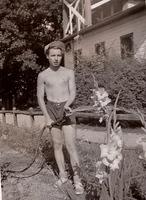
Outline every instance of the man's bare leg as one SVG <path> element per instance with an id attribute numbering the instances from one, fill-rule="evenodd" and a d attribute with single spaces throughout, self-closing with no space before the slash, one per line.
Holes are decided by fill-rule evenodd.
<path id="1" fill-rule="evenodd" d="M 75 127 L 74 125 L 66 125 L 68 126 L 63 126 L 63 128 L 61 129 L 63 129 L 65 144 L 67 149 L 70 156 L 71 164 L 74 169 L 76 167 L 79 166 L 79 160 L 77 151 L 75 143 L 76 134 Z"/>
<path id="2" fill-rule="evenodd" d="M 76 132 L 75 125 L 66 125 L 68 126 L 63 126 L 63 130 L 65 142 L 65 144 L 70 156 L 70 159 L 72 167 L 74 174 L 74 182 L 77 195 L 78 194 L 82 194 L 83 192 L 83 187 L 81 183 L 81 180 L 78 174 L 77 167 L 79 167 L 79 159 L 75 143 L 76 136 Z"/>
<path id="3" fill-rule="evenodd" d="M 64 139 L 63 141 L 63 135 L 61 130 L 57 128 L 52 128 L 51 132 L 52 136 L 53 144 L 54 148 L 54 152 L 55 158 L 59 171 L 60 178 L 61 177 L 65 177 L 66 175 L 65 170 L 65 166 L 64 157 L 62 149 Z"/>

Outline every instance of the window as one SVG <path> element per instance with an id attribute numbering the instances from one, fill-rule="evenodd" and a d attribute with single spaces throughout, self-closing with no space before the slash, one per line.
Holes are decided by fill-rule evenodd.
<path id="1" fill-rule="evenodd" d="M 65 51 L 68 52 L 70 51 L 72 47 L 71 48 L 71 43 L 67 43 L 65 46 Z"/>
<path id="2" fill-rule="evenodd" d="M 103 17 L 103 11 L 99 8 L 97 8 L 93 10 L 92 13 L 92 24 L 95 24 L 101 21 Z"/>
<path id="3" fill-rule="evenodd" d="M 122 59 L 133 57 L 134 53 L 134 49 L 133 38 L 133 33 L 129 33 L 131 34 L 124 35 L 120 37 L 121 47 L 121 55 Z"/>
<path id="4" fill-rule="evenodd" d="M 121 1 L 113 0 L 113 4 L 112 2 L 113 8 L 113 12 L 116 13 L 122 11 L 122 2 L 124 1 Z"/>
<path id="5" fill-rule="evenodd" d="M 97 55 L 101 56 L 105 56 L 105 42 L 101 42 L 96 44 L 95 45 L 95 51 Z"/>
<path id="6" fill-rule="evenodd" d="M 111 2 L 107 2 L 109 3 L 105 3 L 102 7 L 103 13 L 103 18 L 110 17 L 112 15 L 111 12 Z"/>
<path id="7" fill-rule="evenodd" d="M 106 2 L 99 0 L 91 0 L 91 5 L 93 6 L 92 13 L 92 24 L 94 24 L 98 23 L 102 20 L 108 17 L 110 17 L 116 13 L 122 11 L 122 7 L 123 3 L 121 3 L 125 0 L 114 0 L 104 1 Z M 98 7 L 96 3 L 101 3 L 99 2 L 103 3 L 100 5 Z"/>

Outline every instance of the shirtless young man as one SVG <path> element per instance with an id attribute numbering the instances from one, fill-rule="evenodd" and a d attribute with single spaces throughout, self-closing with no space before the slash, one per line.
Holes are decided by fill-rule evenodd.
<path id="1" fill-rule="evenodd" d="M 70 106 L 73 102 L 75 98 L 76 92 L 74 73 L 72 70 L 65 68 L 60 65 L 65 47 L 63 42 L 59 41 L 55 41 L 45 46 L 44 50 L 47 58 L 49 62 L 49 67 L 38 75 L 37 90 L 38 103 L 44 115 L 46 121 L 46 125 L 50 125 L 54 122 L 58 120 L 63 118 L 65 110 L 71 110 Z M 80 179 L 76 171 L 77 166 L 79 166 L 79 161 L 77 152 L 75 144 L 75 125 L 73 121 L 68 117 L 66 117 L 62 125 L 55 125 L 51 130 L 51 132 L 53 143 L 55 159 L 58 166 L 59 172 L 59 179 L 56 184 L 59 186 L 67 181 L 67 175 L 65 169 L 65 165 L 64 156 L 62 150 L 63 142 L 65 142 L 66 147 L 69 153 L 72 167 L 74 172 L 74 182 L 75 190 L 76 194 L 83 194 L 83 187 L 81 183 Z M 47 104 L 45 104 L 44 98 L 45 92 L 47 99 Z"/>

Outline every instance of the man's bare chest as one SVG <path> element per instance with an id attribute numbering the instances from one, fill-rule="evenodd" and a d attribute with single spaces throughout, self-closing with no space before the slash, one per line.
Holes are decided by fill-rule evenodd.
<path id="1" fill-rule="evenodd" d="M 62 73 L 61 74 L 57 73 L 59 74 L 48 74 L 45 78 L 45 85 L 50 86 L 57 86 L 55 85 L 60 86 L 68 84 L 68 80 L 69 80 L 68 76 Z"/>

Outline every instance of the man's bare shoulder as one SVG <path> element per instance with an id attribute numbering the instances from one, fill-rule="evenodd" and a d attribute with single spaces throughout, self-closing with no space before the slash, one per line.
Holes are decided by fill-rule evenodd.
<path id="1" fill-rule="evenodd" d="M 38 74 L 38 78 L 42 79 L 45 78 L 45 77 L 49 70 L 47 69 L 45 69 L 45 70 L 41 72 Z"/>
<path id="2" fill-rule="evenodd" d="M 75 72 L 71 69 L 63 67 L 61 67 L 61 70 L 65 73 L 69 75 L 75 74 L 73 73 Z"/>

